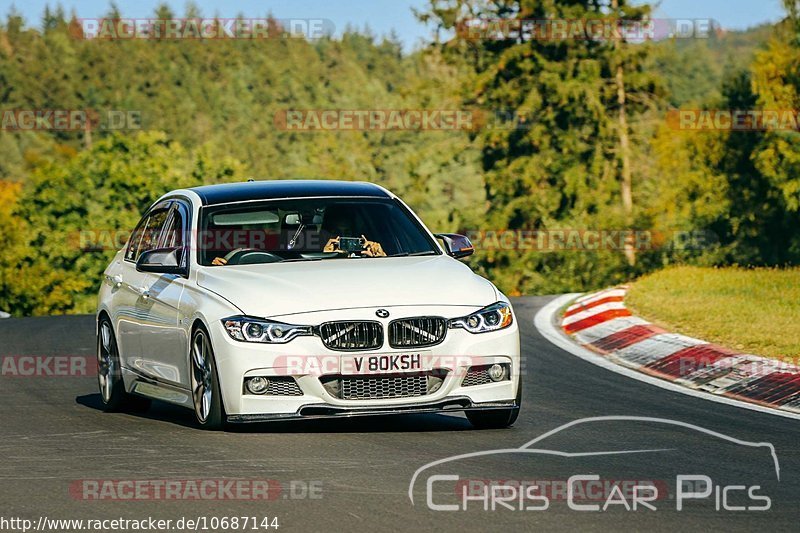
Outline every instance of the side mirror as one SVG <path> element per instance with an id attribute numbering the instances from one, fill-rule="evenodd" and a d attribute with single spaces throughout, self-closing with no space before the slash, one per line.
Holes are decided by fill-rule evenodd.
<path id="1" fill-rule="evenodd" d="M 447 254 L 457 259 L 469 256 L 474 253 L 474 247 L 471 242 L 466 236 L 458 234 L 436 234 L 435 236 L 443 242 Z"/>
<path id="2" fill-rule="evenodd" d="M 142 253 L 137 260 L 136 267 L 136 271 L 164 274 L 170 274 L 187 275 L 186 268 L 181 265 L 183 257 L 183 248 L 178 247 L 174 248 L 166 248 L 150 250 Z"/>

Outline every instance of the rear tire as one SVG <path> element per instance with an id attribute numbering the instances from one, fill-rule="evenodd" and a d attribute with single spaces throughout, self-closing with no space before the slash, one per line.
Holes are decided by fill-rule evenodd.
<path id="1" fill-rule="evenodd" d="M 126 392 L 122 376 L 122 369 L 119 356 L 118 347 L 110 320 L 106 317 L 102 317 L 98 324 L 97 346 L 98 384 L 104 411 L 109 412 L 135 412 L 139 413 L 148 411 L 152 401 L 146 398 L 130 394 Z"/>
<path id="2" fill-rule="evenodd" d="M 191 379 L 193 405 L 196 419 L 201 428 L 210 431 L 217 431 L 223 429 L 226 417 L 223 408 L 218 375 L 210 337 L 204 327 L 200 326 L 193 333 L 190 349 Z"/>
<path id="3" fill-rule="evenodd" d="M 522 399 L 522 383 L 520 379 L 517 395 L 515 401 L 517 407 L 499 409 L 466 411 L 466 416 L 475 429 L 502 429 L 512 426 L 518 418 Z"/>

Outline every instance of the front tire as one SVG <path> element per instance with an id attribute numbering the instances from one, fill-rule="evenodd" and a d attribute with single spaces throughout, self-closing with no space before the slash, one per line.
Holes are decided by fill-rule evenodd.
<path id="1" fill-rule="evenodd" d="M 213 431 L 221 430 L 224 425 L 225 417 L 214 355 L 209 335 L 201 325 L 193 332 L 190 355 L 191 365 L 191 377 L 192 393 L 195 415 L 198 423 L 202 429 Z"/>
<path id="2" fill-rule="evenodd" d="M 107 412 L 144 412 L 148 410 L 151 403 L 149 399 L 127 393 L 124 385 L 118 347 L 110 320 L 104 316 L 98 323 L 97 345 L 98 383 L 103 409 Z"/>
<path id="3" fill-rule="evenodd" d="M 502 429 L 512 426 L 518 418 L 522 399 L 522 383 L 520 379 L 517 395 L 515 401 L 517 407 L 498 409 L 471 411 L 466 411 L 466 416 L 475 429 Z"/>

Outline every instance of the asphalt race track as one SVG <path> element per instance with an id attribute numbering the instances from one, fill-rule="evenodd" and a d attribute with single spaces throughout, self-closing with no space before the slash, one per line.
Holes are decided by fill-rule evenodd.
<path id="1" fill-rule="evenodd" d="M 157 403 L 144 415 L 102 413 L 94 377 L 50 377 L 0 376 L 0 517 L 86 519 L 142 518 L 171 519 L 207 517 L 278 517 L 279 531 L 366 531 L 609 530 L 675 530 L 681 527 L 708 530 L 796 530 L 800 512 L 800 427 L 796 421 L 710 402 L 661 389 L 596 367 L 551 345 L 533 328 L 533 316 L 549 297 L 529 297 L 513 301 L 521 326 L 525 366 L 523 411 L 513 429 L 477 431 L 461 416 L 433 415 L 307 421 L 238 427 L 224 433 L 208 433 L 195 429 L 192 412 Z M 661 490 L 651 509 L 628 510 L 621 504 L 597 511 L 574 511 L 554 488 L 546 510 L 512 510 L 500 505 L 485 511 L 480 500 L 469 501 L 468 510 L 435 511 L 428 508 L 425 478 L 432 472 L 459 475 L 461 480 L 548 480 L 554 484 L 576 474 L 596 474 L 607 480 L 657 480 Z M 274 499 L 172 500 L 92 499 L 86 496 L 84 480 L 216 480 L 237 478 L 281 483 Z M 90 355 L 94 353 L 94 318 L 86 316 L 0 320 L 0 356 Z M 747 442 L 773 444 L 779 464 L 779 477 L 767 447 L 742 445 L 691 428 L 652 421 L 598 421 L 574 426 L 540 441 L 535 446 L 580 456 L 539 453 L 496 453 L 455 461 L 422 472 L 413 487 L 414 505 L 409 498 L 409 483 L 419 467 L 448 456 L 516 447 L 577 418 L 620 415 L 668 419 L 697 426 Z M 705 475 L 716 485 L 710 496 L 683 501 L 683 510 L 676 510 L 676 475 Z M 454 482 L 436 481 L 431 498 L 436 504 L 460 502 Z M 769 498 L 769 510 L 725 510 L 765 505 L 763 500 L 748 497 L 747 489 Z M 659 450 L 598 455 L 596 451 Z M 591 502 L 604 504 L 606 493 Z"/>

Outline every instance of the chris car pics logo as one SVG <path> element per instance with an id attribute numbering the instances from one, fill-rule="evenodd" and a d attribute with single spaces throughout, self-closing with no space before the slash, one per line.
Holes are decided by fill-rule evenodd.
<path id="1" fill-rule="evenodd" d="M 660 418 L 628 416 L 607 416 L 581 419 L 560 426 L 515 448 L 506 448 L 466 453 L 433 461 L 417 469 L 410 481 L 408 495 L 413 506 L 419 504 L 414 494 L 424 493 L 424 505 L 430 510 L 448 512 L 479 510 L 492 512 L 527 511 L 546 511 L 556 504 L 566 504 L 570 510 L 578 512 L 606 512 L 614 509 L 628 511 L 655 511 L 668 508 L 679 512 L 703 506 L 726 512 L 757 512 L 770 510 L 773 504 L 765 483 L 780 482 L 780 465 L 772 443 L 746 441 L 699 426 L 679 421 Z M 652 464 L 660 465 L 665 460 L 658 455 L 675 450 L 658 446 L 632 449 L 571 452 L 541 446 L 544 440 L 571 428 L 602 422 L 642 422 L 694 431 L 708 439 L 761 453 L 772 467 L 758 482 L 745 481 L 733 483 L 725 475 L 725 482 L 719 481 L 711 474 L 694 470 L 683 473 L 681 464 L 671 477 L 654 478 L 640 475 L 625 479 L 603 477 L 591 471 L 572 473 L 562 478 L 537 479 L 507 478 L 486 479 L 464 476 L 463 472 L 476 461 L 494 456 L 501 456 L 519 466 L 535 458 L 551 457 L 567 461 L 579 458 L 584 461 L 616 456 L 654 456 Z M 579 468 L 587 468 L 581 462 Z"/>

